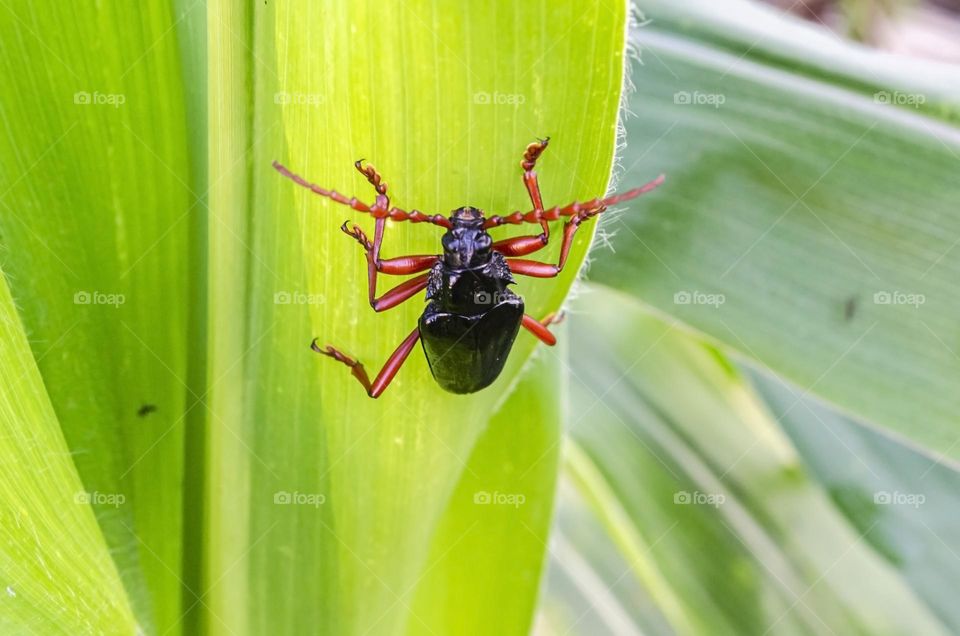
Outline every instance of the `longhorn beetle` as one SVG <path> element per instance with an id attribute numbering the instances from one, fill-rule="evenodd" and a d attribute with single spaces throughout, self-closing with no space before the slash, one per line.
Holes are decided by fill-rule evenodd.
<path id="1" fill-rule="evenodd" d="M 374 312 L 386 311 L 426 290 L 427 305 L 415 329 L 401 342 L 372 382 L 361 363 L 329 345 L 320 348 L 315 338 L 310 348 L 347 365 L 372 399 L 381 396 L 419 340 L 433 375 L 442 389 L 459 394 L 476 392 L 490 385 L 500 374 L 521 326 L 551 347 L 557 340 L 547 327 L 558 320 L 554 313 L 539 321 L 524 313 L 524 301 L 508 289 L 515 274 L 539 278 L 555 277 L 563 269 L 576 231 L 583 222 L 605 211 L 608 207 L 651 191 L 665 180 L 663 175 L 642 186 L 614 196 L 544 209 L 534 165 L 549 143 L 549 137 L 528 145 L 521 161 L 523 180 L 534 210 L 486 218 L 482 210 L 468 206 L 458 208 L 448 217 L 391 207 L 386 184 L 373 166 L 356 160 L 355 167 L 377 191 L 373 206 L 312 184 L 275 161 L 272 166 L 284 176 L 315 193 L 374 217 L 375 225 L 372 243 L 358 225 L 345 221 L 340 229 L 359 243 L 365 251 L 368 270 L 368 297 Z M 382 259 L 380 252 L 387 220 L 429 223 L 447 229 L 441 239 L 442 255 L 419 255 Z M 549 222 L 569 216 L 564 226 L 559 258 L 556 264 L 518 258 L 532 254 L 547 246 L 550 236 Z M 486 231 L 499 226 L 526 223 L 539 224 L 541 233 L 494 241 Z M 396 275 L 420 274 L 376 297 L 377 274 Z"/>

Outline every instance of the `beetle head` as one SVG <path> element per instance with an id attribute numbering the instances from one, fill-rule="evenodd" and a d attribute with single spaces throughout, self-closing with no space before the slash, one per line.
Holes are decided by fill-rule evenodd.
<path id="1" fill-rule="evenodd" d="M 489 262 L 493 240 L 483 227 L 485 219 L 482 210 L 468 206 L 455 209 L 450 217 L 451 227 L 442 238 L 445 264 L 450 267 L 460 269 L 479 267 Z"/>

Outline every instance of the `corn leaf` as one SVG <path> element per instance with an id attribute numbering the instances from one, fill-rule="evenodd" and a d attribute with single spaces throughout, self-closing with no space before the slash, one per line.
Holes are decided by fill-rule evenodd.
<path id="1" fill-rule="evenodd" d="M 641 47 L 644 64 L 636 69 L 630 106 L 637 116 L 629 120 L 624 180 L 637 181 L 654 168 L 668 172 L 669 184 L 608 226 L 617 257 L 598 259 L 590 277 L 633 294 L 860 418 L 909 439 L 935 454 L 957 459 L 959 452 L 955 389 L 960 377 L 955 317 L 960 313 L 958 198 L 960 73 L 955 68 L 889 58 L 830 40 L 828 35 L 744 2 L 728 2 L 720 18 L 711 2 L 645 2 L 650 23 L 631 37 Z"/>
<path id="2" fill-rule="evenodd" d="M 144 629 L 164 631 L 178 623 L 182 607 L 182 494 L 192 483 L 183 466 L 185 414 L 198 395 L 188 378 L 188 335 L 193 314 L 188 241 L 202 186 L 190 165 L 205 162 L 204 156 L 188 157 L 184 88 L 176 28 L 179 24 L 170 3 L 159 0 L 134 4 L 109 0 L 97 3 L 5 3 L 0 9 L 0 221 L 3 265 L 36 361 L 85 489 L 126 499 L 120 507 L 93 501 L 95 512 Z"/>
<path id="3" fill-rule="evenodd" d="M 572 409 L 566 473 L 574 490 L 561 500 L 551 579 L 542 621 L 546 633 L 824 633 L 951 633 L 950 627 L 914 588 L 903 563 L 890 560 L 864 536 L 873 529 L 873 508 L 857 510 L 858 524 L 852 524 L 808 470 L 746 378 L 714 347 L 653 315 L 627 296 L 593 286 L 577 303 L 591 314 L 571 317 L 572 354 L 581 368 L 571 386 Z M 942 561 L 936 569 L 952 577 L 955 561 Z M 602 319 L 604 330 L 592 327 Z"/>
<path id="4" fill-rule="evenodd" d="M 894 565 L 917 593 L 954 633 L 960 629 L 960 611 L 950 591 L 960 584 L 960 531 L 954 511 L 960 506 L 960 475 L 952 468 L 870 426 L 866 426 L 831 409 L 826 405 L 769 375 L 752 370 L 750 376 L 778 422 L 789 437 L 811 472 L 867 543 Z"/>
<path id="5" fill-rule="evenodd" d="M 5 634 L 132 634 L 137 626 L 119 575 L 90 504 L 119 508 L 128 504 L 122 494 L 85 490 L 74 465 L 16 311 L 4 276 L 0 273 L 0 458 L 0 596 L 0 630 Z"/>
<path id="6" fill-rule="evenodd" d="M 540 166 L 542 188 L 551 204 L 598 196 L 607 184 L 613 154 L 625 43 L 626 5 L 609 2 L 471 5 L 417 1 L 398 4 L 277 2 L 244 4 L 214 2 L 210 4 L 211 110 L 210 234 L 211 302 L 209 483 L 207 623 L 213 632 L 259 633 L 268 629 L 346 634 L 415 632 L 433 626 L 461 624 L 453 610 L 421 609 L 439 594 L 431 576 L 454 576 L 434 561 L 460 537 L 450 535 L 477 518 L 478 525 L 460 546 L 502 533 L 523 532 L 522 520 L 544 537 L 554 475 L 544 469 L 503 477 L 504 450 L 492 447 L 502 434 L 498 425 L 486 432 L 490 417 L 523 423 L 509 452 L 514 461 L 551 452 L 558 442 L 546 411 L 526 408 L 542 393 L 502 406 L 535 340 L 521 333 L 501 380 L 475 397 L 453 397 L 436 387 L 418 348 L 383 397 L 372 402 L 346 368 L 309 350 L 311 338 L 338 345 L 364 362 L 372 375 L 414 326 L 423 306 L 415 300 L 377 316 L 366 301 L 366 268 L 362 250 L 338 230 L 345 218 L 372 232 L 370 219 L 301 189 L 271 169 L 275 159 L 315 182 L 370 202 L 374 191 L 352 165 L 363 157 L 380 169 L 396 206 L 444 214 L 467 203 L 494 213 L 530 208 L 518 165 L 525 144 L 548 134 L 554 139 Z M 523 576 L 502 582 L 504 633 L 524 633 L 544 546 L 514 559 Z M 475 475 L 505 491 L 527 491 L 531 515 L 482 514 L 459 499 Z M 557 281 L 516 286 L 534 316 L 558 308 L 583 257 L 592 228 L 586 226 L 573 249 L 572 264 Z M 383 256 L 438 252 L 440 230 L 431 226 L 396 223 L 388 227 Z M 543 258 L 557 258 L 556 245 Z"/>

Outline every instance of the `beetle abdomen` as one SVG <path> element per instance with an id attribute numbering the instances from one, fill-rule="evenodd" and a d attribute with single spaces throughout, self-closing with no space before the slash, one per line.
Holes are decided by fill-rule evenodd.
<path id="1" fill-rule="evenodd" d="M 441 387 L 450 392 L 461 394 L 479 391 L 492 383 L 502 371 L 520 327 L 524 311 L 524 302 L 517 296 L 508 291 L 497 294 L 496 301 L 486 312 L 469 315 L 445 312 L 439 309 L 437 303 L 431 303 L 419 320 L 419 327 L 423 349 L 433 376 Z"/>

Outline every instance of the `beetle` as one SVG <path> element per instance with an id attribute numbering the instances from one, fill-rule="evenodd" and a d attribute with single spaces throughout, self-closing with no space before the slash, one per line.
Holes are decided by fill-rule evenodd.
<path id="1" fill-rule="evenodd" d="M 533 207 L 532 211 L 486 217 L 481 209 L 469 206 L 457 208 L 447 217 L 391 207 L 386 185 L 375 168 L 361 159 L 353 165 L 377 191 L 372 206 L 309 182 L 274 160 L 273 167 L 283 176 L 321 196 L 370 215 L 376 220 L 372 242 L 360 227 L 345 220 L 340 229 L 363 247 L 367 261 L 369 302 L 376 313 L 390 309 L 426 290 L 427 305 L 414 329 L 395 350 L 372 382 L 360 362 L 328 344 L 322 348 L 314 338 L 311 349 L 347 365 L 372 399 L 382 395 L 419 340 L 436 382 L 445 390 L 459 394 L 473 393 L 487 387 L 500 375 L 521 326 L 550 347 L 557 342 L 548 326 L 559 321 L 556 313 L 539 320 L 525 313 L 523 300 L 508 288 L 515 283 L 514 274 L 538 278 L 555 277 L 563 270 L 575 235 L 582 223 L 604 212 L 607 208 L 653 190 L 664 181 L 664 174 L 640 187 L 609 197 L 544 209 L 535 166 L 549 142 L 549 137 L 527 145 L 522 159 L 523 181 Z M 447 229 L 441 238 L 442 254 L 416 255 L 384 259 L 380 255 L 387 220 L 431 224 Z M 517 258 L 535 253 L 549 244 L 550 223 L 566 216 L 557 264 Z M 539 224 L 541 233 L 494 241 L 487 231 L 506 224 Z M 376 297 L 378 274 L 393 275 L 419 274 Z"/>

